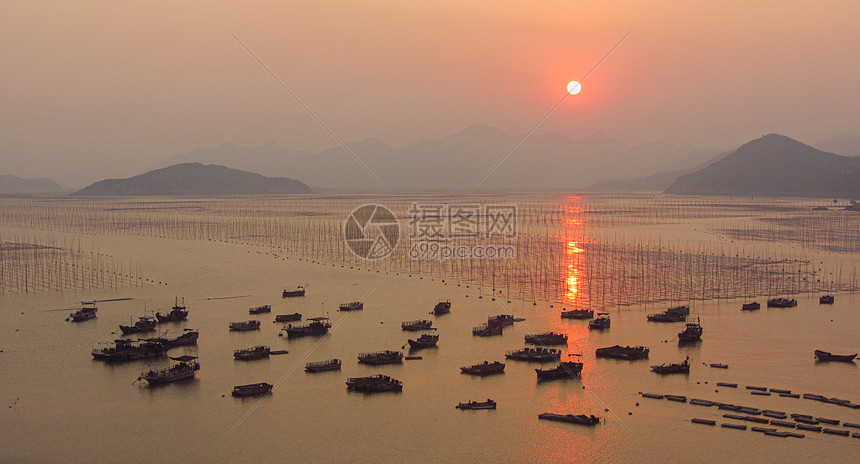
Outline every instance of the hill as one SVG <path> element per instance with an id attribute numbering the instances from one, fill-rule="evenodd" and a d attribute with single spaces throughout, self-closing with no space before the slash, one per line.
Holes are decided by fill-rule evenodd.
<path id="1" fill-rule="evenodd" d="M 198 163 L 183 163 L 152 171 L 126 179 L 110 179 L 97 182 L 73 194 L 79 196 L 150 196 L 173 195 L 225 195 L 248 194 L 285 194 L 308 193 L 312 191 L 308 186 L 297 180 L 285 178 L 270 178 L 259 174 L 233 169 L 218 165 L 205 165 Z"/>
<path id="2" fill-rule="evenodd" d="M 666 189 L 664 193 L 677 194 L 751 196 L 789 196 L 835 198 L 860 198 L 860 159 L 824 152 L 782 135 L 770 134 L 745 144 L 729 155 L 707 167 L 680 177 Z"/>
<path id="3" fill-rule="evenodd" d="M 12 175 L 0 175 L 0 194 L 42 193 L 56 193 L 60 192 L 64 189 L 53 180 L 45 178 L 35 178 L 37 179 L 22 178 Z"/>

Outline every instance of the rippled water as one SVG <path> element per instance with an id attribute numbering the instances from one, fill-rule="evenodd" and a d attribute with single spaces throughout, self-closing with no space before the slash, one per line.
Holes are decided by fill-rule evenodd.
<path id="1" fill-rule="evenodd" d="M 767 437 L 758 433 L 691 424 L 691 417 L 725 420 L 717 409 L 643 398 L 637 392 L 672 393 L 725 402 L 860 422 L 860 411 L 803 399 L 752 396 L 742 386 L 757 385 L 816 393 L 858 401 L 856 364 L 814 363 L 813 349 L 857 353 L 860 295 L 837 292 L 834 306 L 818 305 L 818 293 L 799 294 L 797 309 L 740 312 L 741 299 L 692 301 L 693 316 L 700 317 L 705 331 L 701 344 L 679 348 L 674 338 L 684 325 L 646 323 L 645 314 L 662 310 L 670 303 L 608 307 L 613 327 L 604 333 L 588 332 L 587 321 L 561 321 L 559 311 L 588 289 L 588 273 L 579 274 L 550 298 L 518 298 L 515 291 L 494 301 L 488 292 L 470 280 L 323 260 L 313 262 L 269 245 L 107 233 L 72 235 L 32 230 L 40 236 L 96 243 L 101 253 L 133 260 L 155 284 L 31 294 L 7 293 L 0 298 L 0 365 L 6 372 L 0 379 L 2 439 L 0 462 L 150 462 L 158 460 L 202 462 L 483 462 L 630 462 L 719 461 L 748 462 L 801 461 L 855 462 L 860 440 L 807 432 L 804 439 Z M 203 368 L 194 381 L 151 388 L 132 383 L 143 370 L 167 366 L 167 360 L 106 364 L 91 359 L 92 344 L 118 337 L 118 326 L 145 312 L 170 308 L 175 296 L 184 296 L 190 311 L 188 322 L 163 326 L 176 333 L 191 326 L 202 333 L 196 351 Z M 523 335 L 551 330 L 568 334 L 566 353 L 582 355 L 583 379 L 537 383 L 533 364 L 509 361 L 504 375 L 480 378 L 459 374 L 459 367 L 487 360 L 503 360 L 505 351 L 523 347 Z M 440 336 L 439 347 L 420 352 L 424 359 L 377 367 L 357 364 L 358 352 L 402 348 L 414 333 L 400 331 L 400 321 L 432 318 Z M 273 324 L 274 314 L 294 312 L 314 317 L 328 312 L 335 326 L 328 337 L 291 340 L 278 336 L 281 324 Z M 345 391 L 346 378 L 379 373 L 404 381 L 403 393 L 367 395 Z M 650 360 L 633 362 L 595 359 L 594 348 L 616 344 L 650 346 Z M 472 337 L 470 328 L 509 310 L 526 320 L 497 337 Z M 102 302 L 96 320 L 75 324 L 64 321 L 69 311 L 54 311 L 85 299 L 134 298 L 128 301 Z M 539 412 L 594 413 L 606 421 L 593 428 L 537 420 Z M 289 354 L 251 362 L 233 361 L 232 350 L 259 344 L 289 350 Z M 264 321 L 259 332 L 229 333 L 227 323 L 249 319 L 248 307 L 272 303 L 273 314 L 253 317 Z M 231 398 L 232 386 L 261 381 L 277 384 L 271 396 L 258 401 Z M 651 373 L 648 365 L 682 361 L 686 355 L 693 361 L 690 375 L 662 376 Z M 334 357 L 344 359 L 342 372 L 304 373 L 303 363 Z M 625 232 L 633 244 L 655 231 L 632 219 L 630 224 L 611 226 Z M 496 411 L 458 411 L 457 402 L 489 398 L 499 403 Z M 693 240 L 692 219 L 659 227 Z M 309 282 L 305 298 L 281 299 L 281 289 Z M 365 310 L 351 313 L 336 312 L 337 304 L 364 298 Z M 436 317 L 428 314 L 439 300 L 451 300 L 452 314 Z M 840 254 L 829 258 L 849 266 L 854 255 Z M 714 386 L 717 381 L 740 383 L 739 390 Z M 580 258 L 560 250 L 559 263 Z M 727 371 L 702 365 L 716 362 L 729 364 Z M 3 232 L 23 234 L 30 229 L 6 228 Z M 351 211 L 350 199 L 341 209 Z"/>

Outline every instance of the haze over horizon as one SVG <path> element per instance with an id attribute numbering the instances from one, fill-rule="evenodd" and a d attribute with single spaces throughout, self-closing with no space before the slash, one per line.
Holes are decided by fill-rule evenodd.
<path id="1" fill-rule="evenodd" d="M 640 4 L 613 1 L 590 5 L 556 1 L 527 6 L 516 2 L 495 2 L 490 6 L 448 1 L 420 4 L 386 1 L 360 1 L 334 5 L 293 2 L 155 2 L 142 6 L 87 1 L 75 2 L 6 3 L 0 6 L 0 42 L 8 65 L 0 68 L 0 174 L 52 178 L 70 186 L 81 186 L 98 179 L 136 175 L 172 156 L 229 142 L 252 147 L 273 141 L 284 147 L 317 153 L 337 144 L 230 36 L 228 27 L 345 143 L 376 137 L 395 147 L 457 133 L 476 122 L 495 126 L 510 134 L 523 134 L 563 96 L 568 81 L 580 79 L 633 26 L 635 31 L 583 82 L 581 94 L 567 97 L 535 133 L 557 132 L 576 141 L 600 132 L 632 145 L 656 140 L 724 151 L 767 133 L 780 133 L 811 144 L 845 133 L 856 133 L 860 119 L 860 89 L 857 85 L 860 2 L 836 1 L 822 5 L 811 1 L 701 4 L 679 4 L 662 0 Z"/>

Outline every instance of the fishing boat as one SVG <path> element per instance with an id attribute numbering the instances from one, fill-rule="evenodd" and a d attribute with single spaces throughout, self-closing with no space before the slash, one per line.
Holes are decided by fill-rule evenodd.
<path id="1" fill-rule="evenodd" d="M 354 311 L 363 310 L 363 302 L 355 301 L 357 302 L 344 303 L 339 305 L 339 311 Z"/>
<path id="2" fill-rule="evenodd" d="M 819 303 L 822 304 L 834 304 L 836 298 L 832 295 L 824 295 L 819 298 Z"/>
<path id="3" fill-rule="evenodd" d="M 845 355 L 835 355 L 829 352 L 819 350 L 815 350 L 814 352 L 816 360 L 823 361 L 851 362 L 853 362 L 857 354 Z"/>
<path id="4" fill-rule="evenodd" d="M 690 372 L 689 356 L 681 363 L 675 363 L 669 364 L 655 365 L 651 366 L 651 370 L 659 374 L 677 374 L 682 373 L 686 374 Z"/>
<path id="5" fill-rule="evenodd" d="M 259 359 L 268 358 L 271 352 L 271 348 L 268 346 L 259 345 L 253 347 L 244 349 L 234 350 L 234 358 L 237 360 L 254 360 Z"/>
<path id="6" fill-rule="evenodd" d="M 549 348 L 529 348 L 527 347 L 522 349 L 509 351 L 505 354 L 506 359 L 531 362 L 542 362 L 559 361 L 561 354 L 560 350 Z"/>
<path id="7" fill-rule="evenodd" d="M 581 374 L 583 367 L 583 363 L 570 361 L 568 362 L 560 362 L 557 367 L 549 369 L 535 369 L 538 380 L 562 379 L 565 378 L 576 378 Z"/>
<path id="8" fill-rule="evenodd" d="M 673 307 L 668 308 L 665 312 L 668 314 L 680 316 L 688 316 L 690 312 L 689 306 L 685 305 Z"/>
<path id="9" fill-rule="evenodd" d="M 348 390 L 368 392 L 381 392 L 402 391 L 402 382 L 386 375 L 378 374 L 373 376 L 363 377 L 349 378 L 346 383 Z"/>
<path id="10" fill-rule="evenodd" d="M 554 345 L 567 344 L 568 338 L 566 334 L 550 332 L 545 333 L 528 335 L 524 336 L 525 343 L 541 345 Z"/>
<path id="11" fill-rule="evenodd" d="M 782 308 L 797 307 L 797 301 L 793 299 L 781 298 L 773 298 L 767 300 L 767 308 Z"/>
<path id="12" fill-rule="evenodd" d="M 752 303 L 748 303 L 742 304 L 741 310 L 744 311 L 750 311 L 759 310 L 761 306 L 760 303 L 756 302 L 750 302 Z"/>
<path id="13" fill-rule="evenodd" d="M 647 320 L 650 322 L 664 322 L 666 323 L 683 322 L 686 320 L 686 316 L 679 314 L 675 314 L 667 312 L 663 312 L 661 313 L 651 314 L 647 315 Z"/>
<path id="14" fill-rule="evenodd" d="M 413 321 L 403 322 L 401 324 L 402 330 L 407 331 L 429 330 L 432 326 L 433 322 L 428 320 L 417 320 Z"/>
<path id="15" fill-rule="evenodd" d="M 341 370 L 341 360 L 336 358 L 328 360 L 315 362 L 310 362 L 306 363 L 305 368 L 305 372 L 321 372 L 326 371 Z"/>
<path id="16" fill-rule="evenodd" d="M 287 322 L 300 321 L 302 318 L 302 314 L 298 313 L 293 313 L 291 314 L 281 314 L 275 316 L 275 322 Z"/>
<path id="17" fill-rule="evenodd" d="M 561 318 L 585 320 L 583 319 L 592 319 L 594 316 L 594 310 L 578 309 L 574 309 L 572 310 L 563 310 L 561 313 Z"/>
<path id="18" fill-rule="evenodd" d="M 158 322 L 154 317 L 150 316 L 141 316 L 135 324 L 130 326 L 120 325 L 119 327 L 123 334 L 132 334 L 151 331 L 155 330 Z"/>
<path id="19" fill-rule="evenodd" d="M 617 345 L 610 347 L 598 348 L 596 351 L 596 357 L 610 358 L 630 360 L 644 359 L 648 359 L 649 350 L 647 347 L 641 346 L 624 346 Z"/>
<path id="20" fill-rule="evenodd" d="M 415 350 L 420 349 L 434 347 L 436 346 L 440 335 L 430 334 L 423 334 L 415 340 L 411 339 L 408 340 L 408 345 L 409 343 L 411 349 Z"/>
<path id="21" fill-rule="evenodd" d="M 331 327 L 331 324 L 328 317 L 314 317 L 309 319 L 307 324 L 295 326 L 289 324 L 286 328 L 282 329 L 286 331 L 289 338 L 316 335 L 325 335 Z"/>
<path id="22" fill-rule="evenodd" d="M 495 327 L 505 327 L 511 325 L 516 321 L 513 315 L 507 314 L 508 315 L 502 314 L 503 315 L 489 316 L 488 318 L 487 325 Z"/>
<path id="23" fill-rule="evenodd" d="M 273 388 L 273 385 L 263 382 L 259 383 L 235 386 L 232 392 L 232 396 L 237 397 L 259 396 L 260 395 L 269 394 Z"/>
<path id="24" fill-rule="evenodd" d="M 433 314 L 437 316 L 450 313 L 451 305 L 450 301 L 443 301 L 445 302 L 440 302 L 435 305 L 433 312 Z"/>
<path id="25" fill-rule="evenodd" d="M 465 403 L 460 403 L 454 408 L 464 410 L 481 410 L 496 409 L 496 402 L 488 398 L 485 402 L 469 401 Z"/>
<path id="26" fill-rule="evenodd" d="M 175 348 L 173 347 L 193 345 L 196 344 L 199 337 L 199 333 L 193 329 L 185 329 L 185 332 L 181 335 L 172 339 L 161 336 L 151 338 L 141 339 L 139 340 L 153 343 L 161 343 L 166 349 Z"/>
<path id="27" fill-rule="evenodd" d="M 376 365 L 398 363 L 402 363 L 403 357 L 403 353 L 399 351 L 387 350 L 382 351 L 361 353 L 358 356 L 358 362 L 365 364 Z"/>
<path id="28" fill-rule="evenodd" d="M 153 357 L 164 356 L 166 349 L 162 344 L 153 342 L 143 341 L 135 341 L 127 339 L 116 339 L 114 343 L 107 346 L 96 348 L 92 351 L 92 356 L 96 359 L 105 361 L 116 362 L 128 361 Z"/>
<path id="29" fill-rule="evenodd" d="M 703 329 L 700 323 L 699 317 L 696 322 L 688 322 L 684 331 L 678 333 L 678 337 L 679 343 L 688 343 L 698 341 L 700 341 L 703 333 Z"/>
<path id="30" fill-rule="evenodd" d="M 290 290 L 284 289 L 282 295 L 283 298 L 294 297 L 298 297 L 305 296 L 305 290 L 304 286 L 299 286 L 294 290 Z"/>
<path id="31" fill-rule="evenodd" d="M 174 306 L 170 309 L 172 310 L 166 314 L 156 313 L 156 317 L 159 323 L 183 321 L 187 319 L 188 311 L 184 303 L 184 297 L 180 304 L 179 297 L 176 297 Z"/>
<path id="32" fill-rule="evenodd" d="M 474 336 L 481 336 L 483 337 L 497 335 L 502 335 L 503 331 L 503 326 L 492 326 L 487 324 L 483 324 L 473 328 L 472 332 Z"/>
<path id="33" fill-rule="evenodd" d="M 503 373 L 505 368 L 505 364 L 497 361 L 490 363 L 487 360 L 482 363 L 476 364 L 471 366 L 461 367 L 461 373 L 480 376 L 499 374 Z"/>
<path id="34" fill-rule="evenodd" d="M 229 331 L 241 331 L 260 330 L 260 321 L 254 320 L 249 320 L 242 322 L 231 322 L 229 325 Z"/>
<path id="35" fill-rule="evenodd" d="M 98 309 L 94 301 L 90 302 L 81 302 L 81 308 L 74 312 L 70 314 L 69 319 L 73 322 L 80 322 L 96 318 L 97 313 Z"/>
<path id="36" fill-rule="evenodd" d="M 579 415 L 566 414 L 566 415 L 551 413 L 543 413 L 538 415 L 539 419 L 563 422 L 578 424 L 582 425 L 593 426 L 599 423 L 600 419 L 593 415 L 577 414 Z"/>
<path id="37" fill-rule="evenodd" d="M 200 365 L 195 356 L 187 355 L 176 357 L 172 357 L 169 359 L 176 361 L 173 365 L 168 368 L 157 370 L 151 370 L 140 375 L 137 380 L 146 380 L 150 385 L 168 383 L 186 379 L 193 378 L 200 369 Z"/>
<path id="38" fill-rule="evenodd" d="M 270 313 L 271 311 L 271 305 L 261 305 L 261 306 L 249 308 L 249 314 L 255 315 L 256 314 Z"/>
<path id="39" fill-rule="evenodd" d="M 589 322 L 588 326 L 590 330 L 605 330 L 610 328 L 611 322 L 609 313 L 601 312 L 602 313 L 597 313 L 597 317 Z"/>

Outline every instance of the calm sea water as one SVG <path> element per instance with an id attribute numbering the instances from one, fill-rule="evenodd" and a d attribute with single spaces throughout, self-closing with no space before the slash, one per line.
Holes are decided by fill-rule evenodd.
<path id="1" fill-rule="evenodd" d="M 603 333 L 588 332 L 587 321 L 561 321 L 558 303 L 498 299 L 456 280 L 307 261 L 278 255 L 266 247 L 201 240 L 182 240 L 116 235 L 79 237 L 97 243 L 101 252 L 135 260 L 159 285 L 115 289 L 3 295 L 0 299 L 0 406 L 0 462 L 273 462 L 776 462 L 858 462 L 860 440 L 807 432 L 804 439 L 784 438 L 689 423 L 695 417 L 726 421 L 718 409 L 641 398 L 639 392 L 670 393 L 860 423 L 860 411 L 803 399 L 751 396 L 745 384 L 824 394 L 859 402 L 857 365 L 837 363 L 815 364 L 813 349 L 857 353 L 860 295 L 840 292 L 833 306 L 818 305 L 818 294 L 800 294 L 798 308 L 740 312 L 741 300 L 695 301 L 691 307 L 705 329 L 701 344 L 681 348 L 673 340 L 684 324 L 647 324 L 645 314 L 665 310 L 666 304 L 610 308 L 613 328 Z M 200 330 L 198 348 L 186 352 L 199 356 L 202 368 L 195 380 L 152 388 L 133 382 L 143 370 L 168 366 L 167 360 L 106 364 L 91 358 L 92 344 L 119 337 L 118 325 L 151 311 L 169 309 L 175 296 L 183 296 L 190 311 L 188 322 L 161 326 L 176 334 L 186 327 Z M 564 353 L 581 354 L 583 379 L 537 383 L 533 364 L 504 360 L 504 352 L 523 347 L 523 335 L 551 330 L 568 334 L 569 341 Z M 432 318 L 440 336 L 438 348 L 418 352 L 424 359 L 377 367 L 357 364 L 358 352 L 402 348 L 415 333 L 401 332 L 401 321 Z M 335 326 L 328 337 L 291 340 L 278 336 L 282 324 L 273 324 L 274 314 L 294 312 L 313 317 L 327 313 Z M 404 381 L 403 393 L 368 395 L 346 391 L 346 378 L 383 373 Z M 594 348 L 613 345 L 647 345 L 651 350 L 649 361 L 628 362 L 594 358 Z M 470 328 L 509 310 L 526 319 L 498 337 L 472 337 Z M 102 302 L 96 320 L 75 324 L 64 321 L 69 311 L 49 311 L 72 306 L 83 299 L 134 298 L 130 301 Z M 606 421 L 593 428 L 537 420 L 541 412 L 597 414 Z M 249 319 L 248 307 L 271 303 L 274 313 L 252 317 L 263 321 L 260 332 L 229 333 L 227 323 Z M 231 351 L 261 343 L 290 353 L 252 362 L 234 362 Z M 278 385 L 269 398 L 241 400 L 229 396 L 234 385 L 264 381 Z M 460 374 L 459 367 L 486 360 L 506 361 L 505 374 L 482 379 Z M 688 355 L 693 363 L 690 375 L 657 376 L 648 365 L 682 361 Z M 303 363 L 336 357 L 343 359 L 343 371 L 307 375 Z M 453 407 L 460 401 L 488 399 L 498 402 L 496 411 L 459 411 Z M 309 282 L 306 298 L 281 299 L 282 289 Z M 337 304 L 364 298 L 364 312 L 337 313 Z M 451 300 L 452 314 L 436 317 L 428 314 L 439 300 Z M 716 382 L 737 382 L 739 389 L 716 387 Z M 713 369 L 702 363 L 728 363 L 729 369 Z"/>

